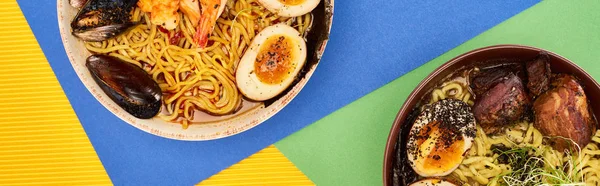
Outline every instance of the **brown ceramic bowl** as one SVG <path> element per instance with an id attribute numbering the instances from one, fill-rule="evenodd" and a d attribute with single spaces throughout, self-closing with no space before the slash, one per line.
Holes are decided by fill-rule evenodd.
<path id="1" fill-rule="evenodd" d="M 524 61 L 532 59 L 537 56 L 540 52 L 547 52 L 551 57 L 550 61 L 552 73 L 564 73 L 571 74 L 579 78 L 590 103 L 600 103 L 600 86 L 589 74 L 569 60 L 554 53 L 537 48 L 527 46 L 513 45 L 497 45 L 478 49 L 468 52 L 452 59 L 441 66 L 434 71 L 422 81 L 410 95 L 401 108 L 396 118 L 389 134 L 385 150 L 384 164 L 383 169 L 383 179 L 384 185 L 388 186 L 394 185 L 393 175 L 396 158 L 396 149 L 398 142 L 402 127 L 414 108 L 421 99 L 425 97 L 429 90 L 434 86 L 440 82 L 447 76 L 459 69 L 476 64 L 484 66 L 493 63 L 499 59 L 515 59 Z M 600 116 L 600 104 L 590 104 L 595 116 Z M 410 183 L 403 183 L 403 178 L 399 176 L 397 185 L 405 185 Z M 406 141 L 407 132 L 404 132 L 402 141 Z"/>

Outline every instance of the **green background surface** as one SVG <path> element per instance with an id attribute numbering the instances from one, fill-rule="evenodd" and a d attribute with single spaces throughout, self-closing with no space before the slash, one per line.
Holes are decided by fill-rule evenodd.
<path id="1" fill-rule="evenodd" d="M 415 70 L 401 77 L 294 134 L 275 144 L 277 148 L 317 185 L 381 185 L 384 147 L 394 118 L 407 97 L 417 84 L 436 68 L 450 59 L 468 51 L 485 46 L 500 44 L 520 44 L 543 48 L 568 58 L 582 67 L 596 79 L 600 79 L 600 1 L 595 0 L 579 1 L 562 1 L 555 0 L 542 2 L 440 56 Z"/>

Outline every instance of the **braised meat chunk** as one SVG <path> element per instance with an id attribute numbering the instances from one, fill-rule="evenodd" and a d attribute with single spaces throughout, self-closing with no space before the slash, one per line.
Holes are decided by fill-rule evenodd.
<path id="1" fill-rule="evenodd" d="M 532 95 L 532 97 L 536 97 L 548 90 L 549 88 L 551 73 L 549 61 L 550 57 L 547 53 L 543 53 L 538 56 L 535 60 L 526 63 L 526 67 L 528 79 L 527 87 Z"/>
<path id="2" fill-rule="evenodd" d="M 509 76 L 511 74 L 516 74 L 520 78 L 524 78 L 524 73 L 522 73 L 523 66 L 517 62 L 513 64 L 504 64 L 500 66 L 490 67 L 492 68 L 481 69 L 481 71 L 472 74 L 471 88 L 476 97 L 478 97 L 482 95 L 497 84 L 503 81 L 505 77 Z"/>
<path id="3" fill-rule="evenodd" d="M 530 105 L 530 100 L 524 88 L 522 81 L 517 75 L 510 74 L 500 80 L 503 80 L 481 95 L 481 97 L 475 102 L 474 109 L 474 115 L 480 125 L 484 130 L 486 134 L 493 134 L 502 131 L 503 128 L 509 124 L 519 121 Z"/>
<path id="4" fill-rule="evenodd" d="M 510 69 L 506 68 L 496 68 L 498 69 L 487 70 L 482 72 L 472 79 L 471 86 L 473 92 L 476 96 L 480 96 L 482 95 L 491 88 L 498 83 L 502 81 L 503 81 L 503 77 L 505 77 L 510 74 Z"/>
<path id="5" fill-rule="evenodd" d="M 590 114 L 588 106 L 587 98 L 582 87 L 574 77 L 570 75 L 560 74 L 552 82 L 552 89 L 540 95 L 533 104 L 533 108 L 535 116 L 534 126 L 545 136 L 550 136 L 554 148 L 561 151 L 572 146 L 571 140 L 576 143 L 582 148 L 589 143 L 593 134 L 597 129 Z"/>

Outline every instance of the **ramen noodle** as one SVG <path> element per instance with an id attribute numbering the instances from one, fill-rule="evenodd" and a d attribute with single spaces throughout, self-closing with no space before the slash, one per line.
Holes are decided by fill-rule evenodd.
<path id="1" fill-rule="evenodd" d="M 225 115 L 235 112 L 241 107 L 242 97 L 235 84 L 235 71 L 241 57 L 250 44 L 255 35 L 264 28 L 279 23 L 283 23 L 293 27 L 301 33 L 305 34 L 311 25 L 312 17 L 310 13 L 301 16 L 288 18 L 278 16 L 270 12 L 255 0 L 238 0 L 229 2 L 226 9 L 218 20 L 207 47 L 199 49 L 192 40 L 196 29 L 184 14 L 178 13 L 181 19 L 177 28 L 169 32 L 151 23 L 149 14 L 143 12 L 137 7 L 133 12 L 133 19 L 142 23 L 120 36 L 100 42 L 86 42 L 85 47 L 92 52 L 113 56 L 141 67 L 150 74 L 160 87 L 163 93 L 164 110 L 157 116 L 167 121 L 179 121 L 185 129 L 194 119 L 194 112 L 200 110 L 213 115 Z"/>
<path id="2" fill-rule="evenodd" d="M 458 168 L 451 173 L 451 177 L 459 180 L 465 183 L 465 185 L 486 185 L 490 186 L 505 185 L 526 185 L 521 181 L 505 176 L 522 167 L 512 167 L 507 163 L 502 163 L 498 160 L 502 152 L 494 151 L 493 146 L 501 146 L 513 149 L 525 148 L 526 149 L 534 149 L 526 153 L 535 153 L 536 157 L 528 161 L 537 161 L 545 166 L 541 169 L 567 169 L 567 174 L 576 179 L 570 181 L 590 185 L 600 185 L 600 130 L 596 132 L 592 138 L 592 142 L 577 152 L 560 152 L 545 144 L 543 135 L 530 122 L 522 122 L 509 129 L 503 135 L 491 136 L 486 135 L 481 127 L 477 125 L 477 130 L 473 145 L 465 158 L 461 163 Z M 462 82 L 456 81 L 450 81 L 442 84 L 441 88 L 432 89 L 430 104 L 441 100 L 451 98 L 458 99 L 473 105 L 473 98 Z M 533 175 L 532 179 L 548 179 L 551 175 Z"/>

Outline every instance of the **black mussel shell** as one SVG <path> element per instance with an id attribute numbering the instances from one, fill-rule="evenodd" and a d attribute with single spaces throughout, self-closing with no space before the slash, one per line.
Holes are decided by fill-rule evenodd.
<path id="1" fill-rule="evenodd" d="M 145 119 L 152 118 L 160 111 L 162 92 L 158 84 L 141 68 L 135 65 L 115 57 L 104 55 L 92 55 L 86 59 L 86 66 L 90 72 L 94 80 L 109 97 L 126 111 L 134 116 L 138 118 Z"/>
<path id="2" fill-rule="evenodd" d="M 71 23 L 72 33 L 75 36 L 85 41 L 103 41 L 116 36 L 126 31 L 137 24 L 131 21 L 131 12 L 136 5 L 137 0 L 88 0 L 83 6 Z"/>

